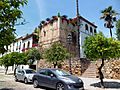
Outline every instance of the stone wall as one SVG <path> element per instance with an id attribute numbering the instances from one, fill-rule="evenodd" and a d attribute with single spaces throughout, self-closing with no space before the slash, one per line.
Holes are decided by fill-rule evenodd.
<path id="1" fill-rule="evenodd" d="M 106 78 L 115 79 L 120 79 L 120 60 L 116 59 L 118 60 L 111 60 L 105 61 L 105 65 L 103 69 L 104 73 Z"/>
<path id="2" fill-rule="evenodd" d="M 71 59 L 72 65 L 72 74 L 80 76 L 81 74 L 82 76 L 82 74 L 88 67 L 90 63 L 89 60 L 83 59 L 82 58 L 80 63 L 80 60 L 74 58 L 73 60 L 73 58 Z M 39 62 L 39 66 L 38 64 L 39 69 L 44 68 L 53 68 L 53 64 L 48 62 L 45 60 L 41 59 Z M 65 61 L 61 63 L 61 69 L 62 69 L 69 72 L 69 60 L 65 60 Z"/>
<path id="3" fill-rule="evenodd" d="M 118 59 L 113 59 L 111 60 L 105 60 L 105 62 L 104 66 L 102 70 L 103 73 L 105 78 L 114 79 L 120 79 L 120 60 Z M 97 67 L 100 66 L 101 63 L 100 60 L 96 62 L 98 63 L 97 64 L 96 63 Z M 98 75 L 98 72 L 96 72 L 97 74 Z M 99 64 L 99 65 L 98 66 L 98 64 Z M 97 69 L 97 71 L 98 71 L 98 70 Z M 97 77 L 98 77 L 99 76 L 97 76 Z"/>

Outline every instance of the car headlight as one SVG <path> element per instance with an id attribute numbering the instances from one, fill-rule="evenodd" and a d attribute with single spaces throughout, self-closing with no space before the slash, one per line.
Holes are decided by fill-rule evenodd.
<path id="1" fill-rule="evenodd" d="M 82 82 L 81 78 L 80 80 L 79 78 L 79 82 Z"/>
<path id="2" fill-rule="evenodd" d="M 67 83 L 76 83 L 76 82 L 72 80 L 67 78 L 63 78 L 62 80 Z"/>

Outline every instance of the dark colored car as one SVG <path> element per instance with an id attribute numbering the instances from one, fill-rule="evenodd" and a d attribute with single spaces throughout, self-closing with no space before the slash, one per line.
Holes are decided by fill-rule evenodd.
<path id="1" fill-rule="evenodd" d="M 84 86 L 83 81 L 79 78 L 68 73 L 62 70 L 58 69 L 43 69 L 39 70 L 35 75 L 34 73 L 33 80 L 33 85 L 35 88 L 39 86 L 47 87 L 50 88 L 58 90 L 84 90 Z"/>

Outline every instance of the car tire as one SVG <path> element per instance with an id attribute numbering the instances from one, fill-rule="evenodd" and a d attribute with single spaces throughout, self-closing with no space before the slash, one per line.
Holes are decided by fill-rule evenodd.
<path id="1" fill-rule="evenodd" d="M 24 81 L 25 84 L 29 83 L 28 82 L 27 78 L 25 78 Z"/>
<path id="2" fill-rule="evenodd" d="M 33 80 L 33 87 L 35 88 L 39 87 L 38 81 L 36 80 L 37 79 Z"/>
<path id="3" fill-rule="evenodd" d="M 65 90 L 64 84 L 62 83 L 58 83 L 56 86 L 56 90 Z"/>
<path id="4" fill-rule="evenodd" d="M 16 76 L 15 75 L 15 80 L 17 83 L 18 80 Z"/>

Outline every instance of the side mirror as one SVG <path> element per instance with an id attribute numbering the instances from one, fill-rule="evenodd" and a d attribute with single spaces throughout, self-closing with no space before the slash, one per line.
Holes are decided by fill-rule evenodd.
<path id="1" fill-rule="evenodd" d="M 50 74 L 51 77 L 56 77 L 52 74 Z"/>

